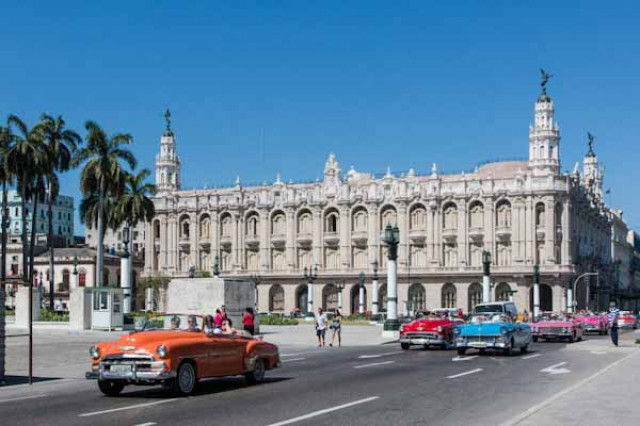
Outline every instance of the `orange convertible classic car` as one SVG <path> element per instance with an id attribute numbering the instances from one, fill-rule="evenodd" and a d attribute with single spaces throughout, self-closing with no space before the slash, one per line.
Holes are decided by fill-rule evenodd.
<path id="1" fill-rule="evenodd" d="M 100 343 L 91 347 L 92 369 L 85 376 L 90 379 L 97 379 L 99 388 L 107 396 L 118 396 L 125 385 L 167 385 L 177 395 L 187 395 L 194 392 L 199 379 L 213 377 L 244 375 L 249 382 L 254 384 L 262 381 L 266 371 L 280 366 L 278 346 L 239 334 L 223 334 L 203 329 L 203 316 L 180 314 L 158 314 L 146 320 L 137 330 L 122 336 L 116 341 Z"/>

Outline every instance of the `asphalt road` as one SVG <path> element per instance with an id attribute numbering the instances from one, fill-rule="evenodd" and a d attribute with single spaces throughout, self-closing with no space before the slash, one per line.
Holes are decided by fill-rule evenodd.
<path id="1" fill-rule="evenodd" d="M 471 352 L 465 357 L 458 357 L 455 351 L 413 349 L 403 352 L 397 344 L 371 347 L 329 348 L 281 348 L 284 362 L 282 368 L 269 372 L 267 382 L 258 386 L 247 386 L 242 378 L 211 379 L 202 383 L 197 395 L 186 398 L 175 398 L 158 388 L 128 387 L 119 398 L 107 398 L 99 392 L 95 381 L 68 379 L 39 383 L 31 388 L 24 386 L 8 387 L 0 390 L 0 423 L 4 425 L 198 425 L 212 424 L 282 426 L 288 424 L 311 425 L 415 425 L 504 424 L 534 405 L 596 373 L 629 353 L 610 348 L 596 351 L 589 341 L 570 345 L 559 343 L 539 343 L 532 346 L 528 354 L 507 357 L 489 352 L 481 357 Z M 591 341 L 609 337 L 590 336 Z"/>

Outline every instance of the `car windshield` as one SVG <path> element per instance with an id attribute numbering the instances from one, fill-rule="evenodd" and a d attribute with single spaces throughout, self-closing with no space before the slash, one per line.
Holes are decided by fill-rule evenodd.
<path id="1" fill-rule="evenodd" d="M 504 305 L 479 305 L 474 308 L 474 313 L 489 313 L 502 312 L 504 311 L 503 306 Z"/>
<path id="2" fill-rule="evenodd" d="M 136 329 L 143 330 L 170 330 L 193 331 L 202 331 L 203 318 L 197 315 L 179 314 L 158 314 L 146 319 L 143 318 L 136 326 Z"/>
<path id="3" fill-rule="evenodd" d="M 446 319 L 446 312 L 433 312 L 425 311 L 423 312 L 418 312 L 416 315 L 416 319 L 425 320 L 437 320 Z"/>
<path id="4" fill-rule="evenodd" d="M 567 321 L 568 319 L 564 314 L 558 313 L 545 313 L 541 315 L 540 320 L 543 321 Z"/>
<path id="5" fill-rule="evenodd" d="M 476 313 L 472 314 L 469 321 L 471 324 L 490 323 L 501 323 L 510 322 L 509 317 L 503 314 L 492 312 L 494 313 Z"/>

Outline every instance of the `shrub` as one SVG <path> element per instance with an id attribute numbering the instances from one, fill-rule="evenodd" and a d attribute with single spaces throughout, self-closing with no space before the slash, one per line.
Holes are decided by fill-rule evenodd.
<path id="1" fill-rule="evenodd" d="M 42 309 L 40 312 L 40 321 L 47 322 L 69 322 L 69 313 L 60 313 L 54 312 L 48 309 Z"/>
<path id="2" fill-rule="evenodd" d="M 275 315 L 269 316 L 260 316 L 260 325 L 298 325 L 298 320 L 293 318 L 289 318 L 287 317 Z"/>

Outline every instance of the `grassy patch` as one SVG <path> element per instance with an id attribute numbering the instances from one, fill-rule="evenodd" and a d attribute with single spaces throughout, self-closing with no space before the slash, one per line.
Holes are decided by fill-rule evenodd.
<path id="1" fill-rule="evenodd" d="M 273 315 L 271 316 L 260 316 L 260 325 L 298 325 L 298 320 L 294 318 L 290 318 L 282 316 L 277 316 Z"/>
<path id="2" fill-rule="evenodd" d="M 39 321 L 46 322 L 69 322 L 69 313 L 62 313 L 62 314 L 55 312 L 51 311 L 48 309 L 42 309 L 40 312 L 40 317 Z"/>

